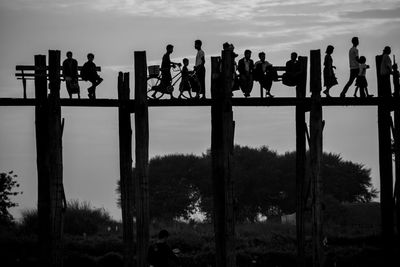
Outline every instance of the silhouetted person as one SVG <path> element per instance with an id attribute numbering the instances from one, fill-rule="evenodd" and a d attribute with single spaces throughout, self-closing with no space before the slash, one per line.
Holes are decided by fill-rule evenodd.
<path id="1" fill-rule="evenodd" d="M 366 71 L 369 67 L 370 66 L 366 64 L 366 58 L 363 56 L 362 55 L 359 59 L 359 73 L 356 82 L 356 86 L 359 88 L 360 92 L 360 97 L 364 98 L 365 97 L 371 97 L 374 95 L 369 95 L 367 87 L 368 87 L 368 84 L 366 78 Z"/>
<path id="2" fill-rule="evenodd" d="M 197 78 L 200 84 L 200 89 L 197 93 L 196 97 L 200 97 L 205 98 L 205 54 L 203 50 L 202 49 L 202 41 L 200 40 L 196 40 L 194 44 L 194 46 L 197 51 L 195 62 L 194 70 L 196 73 Z"/>
<path id="3" fill-rule="evenodd" d="M 188 70 L 189 60 L 186 58 L 185 57 L 182 61 L 183 65 L 181 72 L 181 81 L 179 87 L 180 94 L 179 94 L 178 98 L 187 97 L 182 93 L 187 92 L 188 92 L 191 99 L 192 97 L 191 93 L 192 89 L 190 81 L 191 77 L 191 75 L 194 73 Z"/>
<path id="4" fill-rule="evenodd" d="M 338 84 L 337 79 L 334 72 L 335 66 L 333 66 L 333 60 L 331 56 L 334 50 L 334 48 L 332 45 L 328 45 L 326 49 L 326 53 L 324 61 L 324 68 L 323 73 L 324 81 L 324 85 L 326 88 L 323 92 L 326 96 L 327 97 L 331 97 L 329 91 L 331 87 Z"/>
<path id="5" fill-rule="evenodd" d="M 254 78 L 259 82 L 261 87 L 266 90 L 266 97 L 273 97 L 273 96 L 270 92 L 274 78 L 275 74 L 276 74 L 273 68 L 272 64 L 265 60 L 265 55 L 264 51 L 259 53 L 259 58 L 260 60 L 255 63 L 255 68 L 253 74 Z"/>
<path id="6" fill-rule="evenodd" d="M 69 96 L 69 98 L 72 98 L 72 93 L 77 93 L 78 95 L 79 100 L 80 98 L 80 90 L 78 80 L 78 64 L 77 60 L 73 59 L 73 55 L 71 51 L 68 51 L 66 54 L 67 59 L 64 60 L 62 65 L 63 67 L 63 76 L 66 83 L 66 88 L 68 92 Z"/>
<path id="7" fill-rule="evenodd" d="M 394 64 L 393 65 L 393 81 L 394 91 L 393 96 L 396 97 L 400 97 L 400 85 L 398 65 L 396 63 Z"/>
<path id="8" fill-rule="evenodd" d="M 251 58 L 251 51 L 249 50 L 245 50 L 243 58 L 239 60 L 238 64 L 238 68 L 239 76 L 240 86 L 245 97 L 249 97 L 253 87 L 253 77 L 254 63 L 252 59 Z"/>
<path id="9" fill-rule="evenodd" d="M 239 75 L 236 74 L 237 66 L 237 64 L 235 58 L 239 55 L 234 52 L 234 45 L 227 42 L 226 41 L 223 45 L 223 50 L 226 51 L 230 51 L 231 53 L 231 58 L 233 66 L 232 71 L 232 84 L 231 89 L 232 87 L 232 92 L 238 90 L 239 90 Z M 223 78 L 224 77 L 220 76 L 219 81 L 219 86 L 223 86 Z M 222 75 L 222 60 L 220 63 L 220 72 Z M 233 92 L 232 95 L 233 97 Z"/>
<path id="10" fill-rule="evenodd" d="M 353 37 L 352 39 L 352 43 L 353 45 L 351 49 L 350 47 L 349 54 L 350 76 L 348 81 L 344 87 L 340 95 L 340 97 L 345 97 L 349 87 L 353 84 L 353 81 L 357 78 L 359 70 L 359 53 L 357 47 L 359 45 L 359 41 L 358 37 Z"/>
<path id="11" fill-rule="evenodd" d="M 87 89 L 88 91 L 88 97 L 91 99 L 96 99 L 96 88 L 103 80 L 98 74 L 97 72 L 95 63 L 93 62 L 94 58 L 94 54 L 90 53 L 87 56 L 88 61 L 84 64 L 81 70 L 81 76 L 83 80 L 88 81 L 92 83 L 92 86 Z"/>
<path id="12" fill-rule="evenodd" d="M 301 74 L 301 69 L 300 64 L 297 59 L 298 56 L 296 52 L 292 52 L 291 54 L 291 58 L 290 60 L 286 62 L 286 70 L 282 77 L 282 82 L 284 85 L 291 86 L 297 86 L 299 78 L 300 72 Z"/>
<path id="13" fill-rule="evenodd" d="M 149 263 L 151 267 L 167 267 L 174 266 L 171 264 L 177 264 L 179 261 L 177 257 L 168 245 L 167 240 L 169 236 L 169 232 L 166 230 L 161 230 L 158 235 L 158 239 L 156 243 L 151 245 L 149 248 L 148 253 L 148 263 Z"/>
<path id="14" fill-rule="evenodd" d="M 391 48 L 388 46 L 386 46 L 383 51 L 381 65 L 380 67 L 381 83 L 382 96 L 391 96 L 391 87 L 390 76 L 392 73 L 392 63 L 390 58 Z"/>
<path id="15" fill-rule="evenodd" d="M 175 63 L 170 61 L 170 56 L 173 52 L 173 45 L 169 44 L 166 47 L 166 52 L 162 58 L 161 69 L 161 83 L 160 85 L 163 91 L 163 93 L 167 93 L 171 95 L 171 99 L 174 98 L 172 94 L 174 88 L 173 88 L 171 84 L 172 80 L 171 71 L 171 67 L 175 67 L 176 65 L 180 65 L 179 63 Z M 153 98 L 155 98 L 156 90 L 152 95 Z"/>

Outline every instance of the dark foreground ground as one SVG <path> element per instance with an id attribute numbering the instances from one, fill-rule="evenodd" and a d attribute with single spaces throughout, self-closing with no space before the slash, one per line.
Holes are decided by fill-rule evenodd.
<path id="1" fill-rule="evenodd" d="M 387 249 L 383 249 L 379 235 L 379 229 L 373 226 L 358 225 L 348 226 L 332 225 L 325 227 L 328 242 L 325 248 L 325 266 L 377 267 L 382 266 L 396 266 L 389 262 L 400 262 L 400 252 L 399 239 L 394 245 Z M 279 223 L 258 223 L 256 224 L 242 224 L 237 226 L 236 244 L 237 262 L 237 267 L 253 266 L 268 266 L 277 267 L 296 266 L 295 225 L 283 225 Z M 65 235 L 64 242 L 64 267 L 70 267 L 83 266 L 87 267 L 96 266 L 110 266 L 117 267 L 122 266 L 122 238 L 121 229 L 114 226 L 110 229 L 105 229 L 102 233 L 90 236 L 80 235 Z M 167 228 L 171 234 L 169 241 L 171 247 L 180 249 L 181 266 L 200 267 L 214 266 L 215 251 L 212 224 L 191 224 L 175 223 L 168 225 L 152 225 L 152 242 L 159 228 Z M 37 266 L 38 247 L 37 242 L 37 236 L 16 231 L 2 231 L 0 243 L 1 266 Z M 311 266 L 311 238 L 307 236 L 307 266 Z"/>

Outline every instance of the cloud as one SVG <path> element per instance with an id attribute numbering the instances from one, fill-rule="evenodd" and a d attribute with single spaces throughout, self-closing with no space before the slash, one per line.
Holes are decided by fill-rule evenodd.
<path id="1" fill-rule="evenodd" d="M 372 9 L 366 10 L 359 12 L 360 11 L 352 12 L 347 12 L 342 14 L 341 17 L 355 19 L 386 19 L 384 20 L 391 19 L 398 19 L 400 18 L 399 13 L 400 15 L 400 7 L 392 9 Z"/>

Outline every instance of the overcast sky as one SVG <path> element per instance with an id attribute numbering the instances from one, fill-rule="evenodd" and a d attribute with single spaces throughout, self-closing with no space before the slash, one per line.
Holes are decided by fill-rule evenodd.
<path id="1" fill-rule="evenodd" d="M 370 93 L 376 94 L 376 86 L 374 56 L 382 52 L 383 46 L 390 45 L 395 56 L 400 52 L 400 2 L 396 0 L 369 1 L 365 0 L 288 0 L 284 1 L 272 0 L 221 1 L 207 0 L 71 0 L 67 1 L 51 0 L 0 0 L 0 97 L 22 97 L 22 83 L 14 77 L 15 65 L 24 64 L 31 65 L 36 54 L 47 54 L 49 49 L 61 50 L 63 60 L 67 51 L 71 50 L 81 66 L 86 60 L 86 53 L 95 53 L 95 63 L 102 67 L 101 75 L 105 80 L 98 89 L 97 98 L 117 98 L 117 71 L 128 71 L 133 73 L 133 52 L 146 50 L 148 65 L 159 64 L 167 44 L 174 44 L 175 50 L 171 57 L 176 62 L 187 56 L 192 67 L 196 52 L 193 47 L 194 40 L 201 39 L 206 56 L 206 79 L 209 84 L 210 56 L 219 55 L 223 42 L 232 42 L 241 58 L 245 49 L 251 49 L 256 61 L 258 52 L 266 51 L 268 61 L 276 65 L 284 65 L 293 50 L 307 57 L 311 49 L 321 49 L 322 59 L 326 46 L 330 44 L 334 46 L 333 61 L 336 66 L 339 85 L 332 88 L 331 94 L 336 97 L 349 77 L 348 52 L 353 35 L 360 38 L 360 55 L 364 55 L 371 67 L 367 72 Z M 63 139 L 64 183 L 67 199 L 89 200 L 94 206 L 107 208 L 115 219 L 121 219 L 121 212 L 116 206 L 116 182 L 119 176 L 118 135 L 117 108 L 74 108 L 62 108 L 62 115 L 66 121 Z M 35 207 L 37 202 L 37 185 L 34 107 L 0 107 L 0 171 L 14 170 L 18 177 L 23 194 L 15 199 L 20 205 L 11 212 L 18 218 L 21 210 Z M 377 109 L 370 107 L 332 107 L 323 109 L 326 122 L 324 133 L 324 151 L 340 153 L 344 159 L 360 163 L 371 169 L 374 187 L 379 189 L 377 122 Z M 150 156 L 174 153 L 192 153 L 200 155 L 210 147 L 210 108 L 159 108 L 151 108 L 149 113 L 150 131 Z M 235 143 L 255 147 L 264 145 L 281 153 L 295 150 L 294 107 L 234 107 L 234 117 L 236 124 Z M 277 96 L 295 96 L 294 89 L 274 84 L 271 92 Z M 33 97 L 34 88 L 32 80 L 28 84 L 28 97 Z M 86 98 L 87 83 L 81 82 L 82 97 Z M 62 97 L 68 97 L 63 83 L 62 84 Z M 259 96 L 258 84 L 253 91 L 253 96 Z M 347 95 L 353 95 L 353 86 Z"/>

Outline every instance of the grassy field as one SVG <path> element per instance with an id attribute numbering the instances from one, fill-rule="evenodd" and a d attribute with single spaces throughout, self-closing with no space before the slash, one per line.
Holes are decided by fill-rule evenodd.
<path id="1" fill-rule="evenodd" d="M 325 222 L 324 232 L 328 242 L 324 248 L 325 260 L 325 266 L 377 267 L 391 265 L 382 265 L 382 262 L 388 262 L 391 258 L 396 260 L 400 254 L 400 247 L 397 239 L 397 245 L 387 249 L 382 248 L 380 239 L 379 210 L 379 205 L 372 204 L 368 206 L 360 204 L 351 204 Z M 296 266 L 296 226 L 277 222 L 267 221 L 262 223 L 252 223 L 236 225 L 236 245 L 237 267 L 253 266 L 268 266 L 277 267 Z M 122 228 L 120 223 L 113 222 L 103 223 L 97 229 L 95 233 L 82 233 L 74 229 L 70 230 L 71 234 L 64 234 L 64 267 L 91 266 L 110 266 L 117 267 L 122 266 Z M 171 233 L 169 240 L 170 248 L 179 248 L 181 252 L 180 257 L 182 266 L 199 267 L 205 267 L 214 266 L 215 250 L 213 228 L 212 224 L 202 223 L 189 223 L 175 222 L 170 224 L 162 223 L 155 223 L 151 225 L 151 242 L 155 242 L 158 231 L 165 228 Z M 33 232 L 21 226 L 0 230 L 0 250 L 2 266 L 36 266 L 38 252 L 37 237 Z M 311 266 L 312 247 L 309 224 L 306 224 L 306 244 L 307 266 Z M 29 221 L 29 225 L 35 224 Z"/>
<path id="2" fill-rule="evenodd" d="M 291 225 L 284 225 L 276 223 L 261 223 L 259 224 L 244 224 L 236 226 L 236 242 L 237 266 L 295 266 L 296 258 L 295 227 Z M 325 248 L 326 266 L 373 266 L 382 266 L 378 261 L 399 255 L 400 251 L 399 246 L 391 251 L 386 251 L 380 248 L 380 240 L 374 229 L 363 229 L 359 227 L 336 227 L 326 227 L 328 244 Z M 119 227 L 118 231 L 114 229 L 109 232 L 105 229 L 100 233 L 92 236 L 74 235 L 65 235 L 64 244 L 65 266 L 76 266 L 83 263 L 87 266 L 122 266 L 122 235 Z M 159 228 L 167 228 L 171 234 L 169 241 L 171 247 L 180 249 L 182 266 L 214 266 L 215 249 L 212 224 L 191 224 L 176 223 L 168 225 L 153 225 L 151 232 L 153 243 Z M 25 235 L 10 232 L 2 234 L 0 251 L 4 260 L 7 264 L 1 266 L 30 266 L 37 261 L 38 250 L 37 245 L 37 237 L 33 235 Z M 306 242 L 307 262 L 311 262 L 311 239 L 308 235 Z"/>

